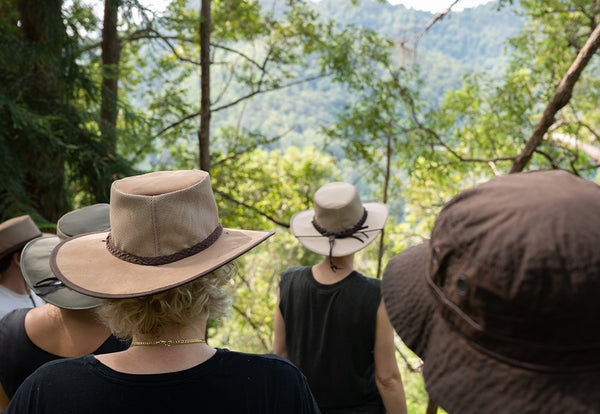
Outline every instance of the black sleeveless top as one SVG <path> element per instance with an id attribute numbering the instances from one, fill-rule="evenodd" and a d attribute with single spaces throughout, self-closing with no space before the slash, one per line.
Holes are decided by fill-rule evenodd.
<path id="1" fill-rule="evenodd" d="M 29 375 L 46 362 L 64 358 L 45 351 L 36 346 L 27 335 L 24 324 L 25 316 L 30 309 L 15 309 L 0 319 L 0 383 L 9 399 L 11 399 L 19 386 Z M 107 339 L 93 354 L 101 354 L 121 351 L 129 348 L 129 343 L 119 340 L 111 334 Z"/>
<path id="2" fill-rule="evenodd" d="M 285 324 L 285 336 L 288 359 L 304 373 L 320 408 L 324 413 L 343 412 L 377 413 L 385 411 L 374 380 L 374 349 L 377 311 L 381 300 L 380 280 L 367 277 L 354 271 L 342 280 L 332 285 L 319 284 L 314 278 L 310 267 L 293 267 L 282 272 L 280 284 L 280 308 Z"/>

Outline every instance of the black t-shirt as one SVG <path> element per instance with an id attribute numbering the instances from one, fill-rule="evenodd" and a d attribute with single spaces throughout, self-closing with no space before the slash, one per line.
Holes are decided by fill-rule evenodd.
<path id="1" fill-rule="evenodd" d="M 31 309 L 16 309 L 4 316 L 0 321 L 0 383 L 9 399 L 13 396 L 20 384 L 39 367 L 48 361 L 64 358 L 45 351 L 36 346 L 27 335 L 24 324 L 26 314 Z M 111 335 L 107 339 L 93 354 L 102 354 L 122 351 L 128 348 L 129 342 L 122 341 Z"/>
<path id="2" fill-rule="evenodd" d="M 293 267 L 282 272 L 280 284 L 280 308 L 285 324 L 285 339 L 288 359 L 304 373 L 322 412 L 375 413 L 385 412 L 374 378 L 374 349 L 377 311 L 381 301 L 380 280 L 367 277 L 355 271 L 337 283 L 329 285 L 320 284 L 313 278 L 311 267 Z"/>
<path id="3" fill-rule="evenodd" d="M 286 360 L 274 355 L 253 355 L 218 349 L 216 354 L 205 362 L 189 369 L 171 373 L 140 375 L 117 372 L 104 365 L 93 356 L 85 356 L 50 362 L 41 367 L 23 383 L 11 401 L 6 414 L 23 413 L 31 414 L 50 413 L 70 414 L 169 413 L 320 413 L 304 377 L 296 367 Z"/>

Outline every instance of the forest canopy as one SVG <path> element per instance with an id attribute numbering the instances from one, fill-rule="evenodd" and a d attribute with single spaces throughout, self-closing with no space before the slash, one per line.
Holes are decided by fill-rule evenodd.
<path id="1" fill-rule="evenodd" d="M 498 175 L 541 169 L 565 169 L 595 181 L 600 163 L 600 3 L 596 0 L 501 0 L 461 12 L 449 11 L 436 15 L 374 0 L 259 0 L 170 1 L 164 10 L 151 9 L 141 0 L 105 0 L 101 9 L 93 7 L 100 2 L 68 1 L 1 0 L 0 11 L 0 171 L 5 178 L 0 185 L 2 220 L 29 213 L 42 228 L 51 232 L 58 217 L 74 208 L 109 200 L 110 183 L 118 178 L 154 170 L 202 168 L 210 172 L 224 226 L 277 230 L 277 236 L 242 262 L 236 286 L 235 314 L 225 329 L 216 321 L 211 330 L 220 343 L 256 352 L 270 351 L 273 307 L 279 271 L 290 265 L 312 263 L 316 257 L 302 248 L 288 232 L 290 215 L 312 206 L 312 193 L 325 182 L 343 180 L 356 184 L 364 201 L 386 201 L 392 213 L 380 242 L 361 253 L 360 269 L 376 277 L 391 255 L 427 237 L 436 214 L 447 200 L 461 190 Z"/>

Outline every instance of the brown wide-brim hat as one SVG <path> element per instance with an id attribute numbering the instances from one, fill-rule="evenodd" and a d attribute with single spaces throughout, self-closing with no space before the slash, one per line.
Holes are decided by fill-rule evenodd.
<path id="1" fill-rule="evenodd" d="M 326 256 L 330 254 L 330 234 L 337 234 L 331 250 L 331 257 L 341 257 L 355 253 L 364 248 L 374 241 L 383 229 L 388 216 L 388 208 L 386 204 L 374 202 L 362 204 L 355 185 L 343 182 L 333 182 L 320 187 L 315 193 L 313 203 L 315 208 L 301 211 L 293 215 L 290 221 L 291 231 L 304 247 L 313 252 Z M 339 237 L 340 233 L 344 237 Z M 316 227 L 313 221 L 317 223 Z"/>
<path id="2" fill-rule="evenodd" d="M 600 393 L 596 392 L 600 379 L 600 302 L 597 298 L 600 291 L 600 187 L 590 181 L 564 171 L 518 173 L 495 178 L 474 188 L 462 192 L 447 203 L 436 220 L 430 240 L 400 252 L 389 261 L 383 274 L 382 295 L 391 322 L 401 339 L 424 361 L 423 372 L 426 389 L 432 399 L 449 413 L 583 413 L 600 412 Z"/>
<path id="3" fill-rule="evenodd" d="M 0 223 L 0 259 L 23 248 L 29 241 L 42 236 L 42 232 L 33 221 L 29 215 L 25 215 L 16 217 Z"/>
<path id="4" fill-rule="evenodd" d="M 245 230 L 224 228 L 220 225 L 217 208 L 208 173 L 198 170 L 162 171 L 116 180 L 111 187 L 110 212 L 111 231 L 85 234 L 67 239 L 56 247 L 51 258 L 51 266 L 55 275 L 69 287 L 84 294 L 101 298 L 124 298 L 151 295 L 189 282 L 218 268 L 242 255 L 272 235 L 272 231 Z"/>

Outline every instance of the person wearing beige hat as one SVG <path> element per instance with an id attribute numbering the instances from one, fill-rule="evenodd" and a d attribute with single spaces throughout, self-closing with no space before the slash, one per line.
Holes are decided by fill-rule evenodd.
<path id="1" fill-rule="evenodd" d="M 311 267 L 293 267 L 282 272 L 274 321 L 274 352 L 289 359 L 304 372 L 322 413 L 406 413 L 406 401 L 401 377 L 395 356 L 394 334 L 381 298 L 380 280 L 365 276 L 354 269 L 354 254 L 374 241 L 383 228 L 388 215 L 387 205 L 380 203 L 362 203 L 355 186 L 342 182 L 332 182 L 316 190 L 313 201 L 314 208 L 296 213 L 290 221 L 291 230 L 305 248 L 325 257 L 321 262 Z"/>
<path id="2" fill-rule="evenodd" d="M 13 309 L 38 306 L 44 303 L 37 295 L 31 293 L 29 288 L 25 282 L 20 267 L 20 255 L 23 248 L 29 241 L 42 236 L 42 233 L 28 214 L 7 220 L 0 224 L 0 318 Z"/>
<path id="3" fill-rule="evenodd" d="M 111 231 L 94 232 L 69 238 L 55 246 L 50 259 L 51 269 L 58 280 L 73 290 L 100 299 L 103 318 L 115 334 L 132 340 L 130 349 L 120 352 L 51 361 L 38 369 L 22 383 L 8 406 L 7 413 L 194 413 L 198 412 L 231 413 L 318 413 L 318 408 L 302 373 L 288 361 L 275 355 L 255 355 L 214 348 L 207 343 L 206 332 L 207 320 L 221 317 L 230 307 L 229 286 L 236 270 L 234 260 L 270 237 L 274 232 L 225 228 L 221 226 L 208 172 L 197 170 L 162 171 L 116 180 L 111 186 L 110 209 Z"/>
<path id="4" fill-rule="evenodd" d="M 61 217 L 57 223 L 57 235 L 36 238 L 25 245 L 21 253 L 21 269 L 25 280 L 32 291 L 48 303 L 38 307 L 15 309 L 0 319 L 0 397 L 0 410 L 7 407 L 8 402 L 25 378 L 46 362 L 62 358 L 83 355 L 91 353 L 96 354 L 115 352 L 127 349 L 129 342 L 116 339 L 95 313 L 100 304 L 99 299 L 83 295 L 65 286 L 52 273 L 49 260 L 52 250 L 60 241 L 78 234 L 94 231 L 110 229 L 109 204 L 96 204 L 72 211 Z"/>

